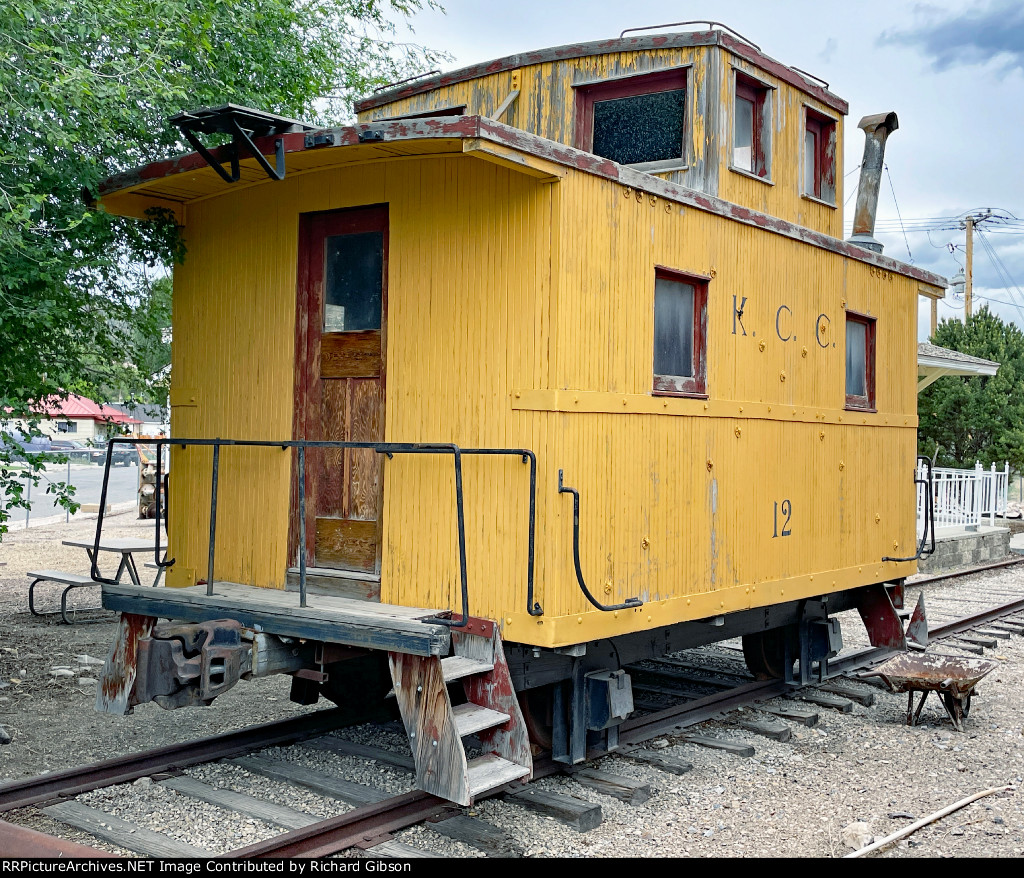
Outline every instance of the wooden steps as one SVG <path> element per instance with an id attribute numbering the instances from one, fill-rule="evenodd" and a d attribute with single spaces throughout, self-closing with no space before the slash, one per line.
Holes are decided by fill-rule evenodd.
<path id="1" fill-rule="evenodd" d="M 483 793 L 521 779 L 532 773 L 532 766 L 523 766 L 494 755 L 485 755 L 469 761 L 468 766 L 469 784 L 471 797 L 475 797 Z"/>
<path id="2" fill-rule="evenodd" d="M 485 674 L 493 670 L 494 665 L 463 656 L 455 655 L 441 659 L 441 663 L 445 682 L 449 683 L 476 674 Z"/>
<path id="3" fill-rule="evenodd" d="M 533 768 L 527 730 L 513 687 L 496 625 L 478 620 L 473 634 L 453 627 L 451 634 L 454 654 L 443 658 L 392 652 L 388 654 L 394 687 L 391 694 L 396 698 L 413 755 L 417 787 L 432 794 L 468 806 L 476 797 L 516 781 L 531 779 Z M 463 739 L 475 735 L 484 755 L 469 761 Z M 453 706 L 447 685 L 460 680 L 467 702 Z"/>
<path id="4" fill-rule="evenodd" d="M 464 737 L 489 728 L 507 723 L 511 717 L 507 714 L 471 703 L 466 703 L 454 707 L 453 712 L 460 737 Z"/>

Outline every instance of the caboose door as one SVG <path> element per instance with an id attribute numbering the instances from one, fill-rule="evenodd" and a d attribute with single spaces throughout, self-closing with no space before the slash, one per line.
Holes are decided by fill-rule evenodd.
<path id="1" fill-rule="evenodd" d="M 296 336 L 296 402 L 294 435 L 296 439 L 383 442 L 388 243 L 388 211 L 385 205 L 302 215 L 300 225 Z M 369 449 L 308 449 L 306 453 L 306 558 L 308 566 L 374 573 L 380 572 L 380 524 L 383 495 L 382 456 Z M 298 558 L 297 473 L 293 472 L 292 558 Z"/>

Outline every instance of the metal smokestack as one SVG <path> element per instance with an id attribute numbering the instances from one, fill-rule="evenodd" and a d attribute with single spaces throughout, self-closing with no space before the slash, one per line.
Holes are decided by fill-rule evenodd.
<path id="1" fill-rule="evenodd" d="M 898 128 L 898 121 L 895 111 L 863 117 L 857 126 L 864 130 L 866 138 L 858 190 L 852 236 L 847 241 L 880 253 L 884 246 L 873 237 L 886 140 L 891 132 Z"/>

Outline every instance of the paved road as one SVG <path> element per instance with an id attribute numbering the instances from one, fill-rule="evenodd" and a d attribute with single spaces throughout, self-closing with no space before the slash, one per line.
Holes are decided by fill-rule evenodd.
<path id="1" fill-rule="evenodd" d="M 31 488 L 31 501 L 32 507 L 29 517 L 30 526 L 33 519 L 41 519 L 64 514 L 64 510 L 54 503 L 51 495 L 46 494 L 47 480 L 54 482 L 69 481 L 76 489 L 74 496 L 76 501 L 82 504 L 99 504 L 104 468 L 93 464 L 80 464 L 72 463 L 69 470 L 68 464 L 51 464 L 38 485 Z M 113 505 L 137 499 L 138 485 L 138 466 L 113 466 L 111 472 L 106 503 Z M 12 515 L 12 521 L 24 523 L 25 519 L 25 510 L 15 510 Z"/>

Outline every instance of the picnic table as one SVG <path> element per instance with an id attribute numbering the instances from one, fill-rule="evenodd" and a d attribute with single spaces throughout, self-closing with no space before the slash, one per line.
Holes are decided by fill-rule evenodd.
<path id="1" fill-rule="evenodd" d="M 136 554 L 154 553 L 154 542 L 150 540 L 124 539 L 105 539 L 98 546 L 99 552 L 120 554 L 120 561 L 114 580 L 122 583 L 125 573 L 133 584 L 142 585 L 135 558 Z M 55 582 L 65 585 L 61 595 L 60 611 L 62 619 L 66 624 L 72 624 L 67 614 L 67 597 L 70 591 L 76 588 L 102 585 L 90 576 L 55 570 L 28 571 L 28 576 L 34 578 L 28 590 L 28 601 L 30 612 L 34 615 L 44 615 L 36 610 L 34 598 L 35 587 L 41 582 Z M 62 545 L 84 549 L 90 561 L 90 571 L 93 563 L 97 559 L 95 539 L 63 540 Z M 153 582 L 153 587 L 159 585 L 164 568 L 157 566 L 157 572 Z"/>
<path id="2" fill-rule="evenodd" d="M 154 550 L 154 540 L 123 538 L 121 539 L 104 539 L 99 545 L 99 552 L 121 553 L 121 560 L 114 578 L 117 582 L 122 582 L 122 576 L 127 572 L 132 583 L 142 585 L 134 556 L 136 553 L 143 554 L 152 554 Z M 67 546 L 84 548 L 91 562 L 96 561 L 95 554 L 96 544 L 94 539 L 84 539 L 80 540 L 63 540 L 62 544 Z M 164 569 L 159 568 L 153 584 L 157 585 Z"/>

